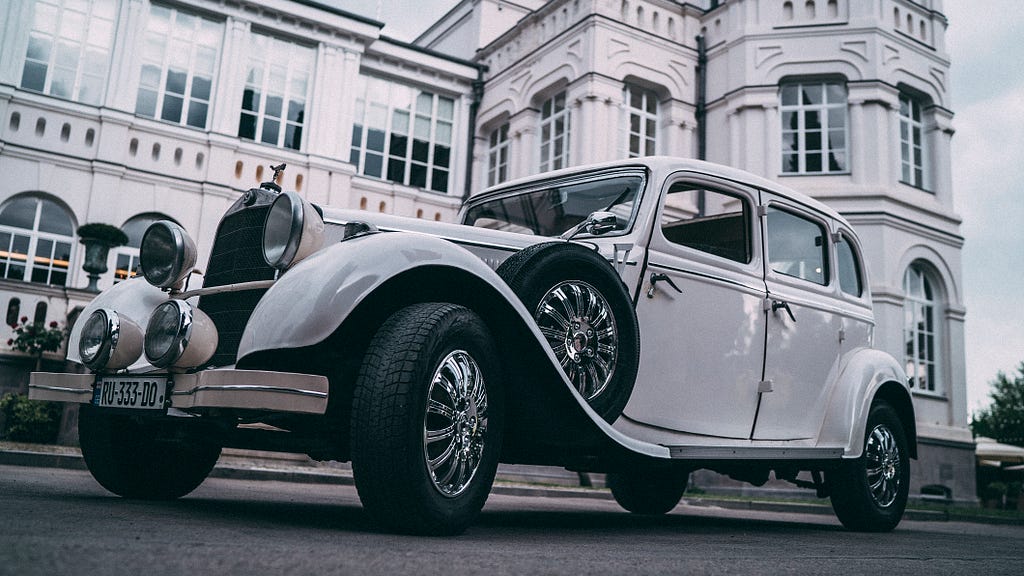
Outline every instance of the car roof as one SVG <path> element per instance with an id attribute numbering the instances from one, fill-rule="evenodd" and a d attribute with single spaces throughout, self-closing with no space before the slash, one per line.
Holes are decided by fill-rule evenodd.
<path id="1" fill-rule="evenodd" d="M 765 178 L 743 170 L 716 163 L 692 159 L 663 156 L 648 156 L 635 158 L 570 167 L 517 179 L 487 188 L 471 197 L 468 202 L 473 203 L 542 181 L 567 177 L 584 175 L 588 173 L 633 167 L 639 167 L 649 170 L 651 174 L 660 176 L 679 171 L 689 171 L 713 176 L 762 189 L 810 208 L 836 219 L 845 222 L 844 218 L 833 209 L 818 200 Z"/>

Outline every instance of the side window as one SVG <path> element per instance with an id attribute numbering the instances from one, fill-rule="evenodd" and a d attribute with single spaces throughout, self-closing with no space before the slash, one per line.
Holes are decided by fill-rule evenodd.
<path id="1" fill-rule="evenodd" d="M 837 244 L 837 267 L 839 278 L 840 287 L 842 291 L 853 296 L 861 296 L 863 291 L 861 271 L 861 267 L 856 255 L 851 244 L 844 235 Z"/>
<path id="2" fill-rule="evenodd" d="M 667 241 L 742 263 L 749 263 L 751 259 L 749 228 L 750 214 L 748 203 L 736 196 L 687 184 L 675 184 L 667 193 L 661 219 L 662 232 Z"/>
<path id="3" fill-rule="evenodd" d="M 767 257 L 772 270 L 778 273 L 799 278 L 821 285 L 828 285 L 826 231 L 820 224 L 786 211 L 769 207 L 767 213 Z"/>

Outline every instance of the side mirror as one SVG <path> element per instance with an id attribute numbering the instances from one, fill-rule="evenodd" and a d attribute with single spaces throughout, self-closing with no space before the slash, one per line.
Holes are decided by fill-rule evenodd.
<path id="1" fill-rule="evenodd" d="M 595 211 L 588 216 L 585 220 L 567 231 L 559 237 L 563 240 L 570 240 L 579 234 L 585 232 L 594 236 L 598 236 L 613 231 L 617 228 L 617 217 L 614 213 L 603 211 Z"/>
<path id="2" fill-rule="evenodd" d="M 584 223 L 583 229 L 589 234 L 597 236 L 613 231 L 617 228 L 617 217 L 614 213 L 602 211 L 598 211 L 590 214 Z"/>

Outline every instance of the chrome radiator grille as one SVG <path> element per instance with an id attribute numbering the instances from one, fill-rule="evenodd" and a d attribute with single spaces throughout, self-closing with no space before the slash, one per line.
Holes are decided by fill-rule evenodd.
<path id="1" fill-rule="evenodd" d="M 249 281 L 273 279 L 276 271 L 264 262 L 262 251 L 263 225 L 273 197 L 269 192 L 259 190 L 255 202 L 246 207 L 241 200 L 232 207 L 220 222 L 209 261 L 205 270 L 204 287 L 211 287 Z M 219 336 L 218 347 L 208 366 L 223 366 L 235 363 L 242 333 L 255 307 L 266 290 L 253 290 L 201 296 L 198 306 L 215 322 Z"/>

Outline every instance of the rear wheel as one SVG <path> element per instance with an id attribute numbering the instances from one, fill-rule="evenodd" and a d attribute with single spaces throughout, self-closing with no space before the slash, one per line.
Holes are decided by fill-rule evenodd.
<path id="1" fill-rule="evenodd" d="M 641 470 L 609 473 L 606 478 L 606 482 L 618 504 L 628 511 L 636 514 L 659 515 L 669 512 L 679 503 L 685 491 L 689 474 L 668 470 L 645 471 Z"/>
<path id="2" fill-rule="evenodd" d="M 481 510 L 492 486 L 501 446 L 503 403 L 500 374 L 491 336 L 479 316 L 464 307 L 438 303 L 412 305 L 395 313 L 381 327 L 369 346 L 354 391 L 352 419 L 352 467 L 357 490 L 366 511 L 385 526 L 403 532 L 434 535 L 456 534 L 465 530 Z"/>
<path id="3" fill-rule="evenodd" d="M 90 405 L 82 405 L 79 414 L 79 439 L 84 460 L 94 478 L 107 490 L 127 498 L 154 500 L 176 499 L 191 492 L 203 482 L 214 466 L 221 452 L 220 436 L 221 428 L 217 425 L 190 418 L 151 418 L 109 413 Z"/>
<path id="4" fill-rule="evenodd" d="M 872 406 L 867 422 L 863 453 L 858 459 L 843 462 L 839 470 L 830 474 L 831 500 L 835 513 L 844 526 L 850 530 L 870 532 L 880 532 L 891 531 L 900 522 L 908 499 L 910 470 L 908 445 L 902 424 L 895 410 L 887 402 L 879 401 Z"/>

